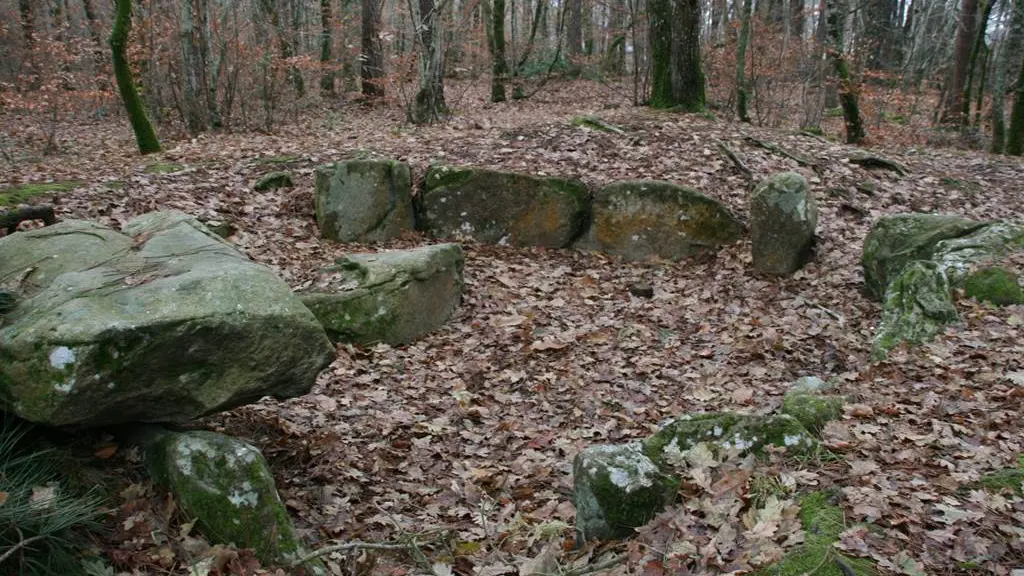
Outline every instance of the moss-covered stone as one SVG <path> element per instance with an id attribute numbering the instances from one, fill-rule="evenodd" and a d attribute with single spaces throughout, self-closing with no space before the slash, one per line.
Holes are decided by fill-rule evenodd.
<path id="1" fill-rule="evenodd" d="M 652 436 L 645 441 L 644 448 L 646 455 L 660 465 L 664 465 L 683 452 L 702 442 L 714 449 L 736 451 L 742 454 L 752 452 L 759 455 L 769 445 L 786 448 L 788 454 L 804 456 L 817 454 L 820 450 L 820 442 L 795 418 L 786 414 L 759 416 L 725 412 L 698 414 L 685 414 L 674 419 L 663 426 Z"/>
<path id="2" fill-rule="evenodd" d="M 0 190 L 0 208 L 16 206 L 20 204 L 29 203 L 33 200 L 39 197 L 57 194 L 69 191 L 83 184 L 77 181 L 61 181 L 59 182 L 37 183 L 30 183 L 13 186 Z"/>
<path id="3" fill-rule="evenodd" d="M 620 127 L 609 123 L 595 116 L 589 115 L 580 116 L 574 117 L 571 122 L 573 126 L 589 128 L 595 130 L 623 135 L 626 132 Z"/>
<path id="4" fill-rule="evenodd" d="M 155 481 L 171 490 L 185 514 L 195 519 L 203 534 L 213 542 L 233 545 L 239 548 L 252 548 L 259 559 L 266 564 L 288 565 L 301 554 L 302 549 L 284 505 L 277 494 L 273 475 L 261 453 L 253 446 L 228 436 L 206 431 L 193 432 L 156 434 L 145 448 L 147 468 Z"/>
<path id="5" fill-rule="evenodd" d="M 780 412 L 791 416 L 798 420 L 806 429 L 817 435 L 828 422 L 842 417 L 844 401 L 842 397 L 834 395 L 825 395 L 816 393 L 796 392 L 791 391 L 784 396 Z"/>
<path id="6" fill-rule="evenodd" d="M 290 172 L 279 171 L 268 173 L 259 179 L 254 186 L 254 191 L 264 191 L 282 188 L 291 188 L 295 186 Z"/>
<path id="7" fill-rule="evenodd" d="M 914 213 L 883 216 L 874 224 L 865 241 L 861 260 L 868 294 L 879 299 L 883 297 L 889 284 L 911 261 L 931 259 L 939 241 L 968 235 L 987 224 L 965 219 L 956 216 Z"/>
<path id="8" fill-rule="evenodd" d="M 396 345 L 408 343 L 441 326 L 452 314 L 461 300 L 463 253 L 458 244 L 440 244 L 408 250 L 349 255 L 323 271 L 314 287 L 301 295 L 302 300 L 322 324 L 332 340 L 367 345 L 381 342 Z"/>
<path id="9" fill-rule="evenodd" d="M 344 242 L 378 242 L 394 238 L 416 226 L 412 198 L 412 181 L 411 170 L 407 164 L 394 161 L 362 160 L 351 160 L 319 167 L 315 173 L 315 207 L 318 226 L 324 238 Z"/>
<path id="10" fill-rule="evenodd" d="M 874 341 L 872 357 L 877 360 L 885 359 L 889 350 L 903 342 L 920 343 L 931 341 L 948 324 L 956 322 L 959 318 L 953 303 L 950 285 L 945 275 L 934 261 L 916 261 L 909 265 L 888 287 L 883 305 L 883 316 Z"/>
<path id="11" fill-rule="evenodd" d="M 1024 304 L 1024 290 L 1021 286 L 1018 276 L 1002 267 L 995 266 L 983 268 L 969 275 L 964 282 L 965 295 L 983 302 L 987 302 L 999 306 Z"/>
<path id="12" fill-rule="evenodd" d="M 149 164 L 144 168 L 144 172 L 150 174 L 166 174 L 179 172 L 185 169 L 185 166 L 179 163 L 167 162 L 159 162 L 157 163 Z"/>
<path id="13" fill-rule="evenodd" d="M 586 250 L 594 250 L 632 260 L 645 260 L 653 257 L 671 260 L 712 252 L 737 240 L 743 231 L 742 226 L 723 204 L 694 190 L 663 181 L 622 181 L 604 187 L 595 195 L 592 222 L 583 236 L 575 243 L 575 247 Z"/>
<path id="14" fill-rule="evenodd" d="M 583 230 L 590 217 L 590 199 L 586 186 L 578 180 L 539 177 L 523 174 L 465 167 L 433 166 L 427 173 L 419 207 L 419 223 L 428 232 L 442 238 L 468 237 L 483 242 L 518 246 L 567 247 Z"/>
<path id="15" fill-rule="evenodd" d="M 634 529 L 647 523 L 673 499 L 678 482 L 666 475 L 647 457 L 639 443 L 623 445 L 590 447 L 578 454 L 573 462 L 574 484 L 574 499 L 577 513 L 576 526 L 583 540 L 594 538 L 601 540 L 625 538 L 633 534 Z"/>
<path id="16" fill-rule="evenodd" d="M 874 564 L 870 559 L 847 557 L 833 547 L 846 527 L 843 510 L 839 507 L 830 503 L 831 495 L 827 492 L 814 492 L 800 498 L 800 520 L 805 533 L 805 539 L 803 544 L 789 553 L 779 562 L 755 573 L 760 576 L 803 576 L 807 575 L 822 576 L 867 576 L 876 574 Z"/>
<path id="17" fill-rule="evenodd" d="M 977 267 L 996 264 L 1007 254 L 1024 251 L 1024 224 L 1000 221 L 989 224 L 967 235 L 937 242 L 933 257 L 947 277 L 952 287 L 960 287 L 971 271 Z"/>
<path id="18" fill-rule="evenodd" d="M 772 176 L 760 184 L 751 196 L 749 205 L 753 263 L 756 270 L 764 274 L 781 275 L 790 274 L 799 269 L 810 259 L 818 216 L 817 205 L 805 177 L 793 172 L 783 172 Z"/>

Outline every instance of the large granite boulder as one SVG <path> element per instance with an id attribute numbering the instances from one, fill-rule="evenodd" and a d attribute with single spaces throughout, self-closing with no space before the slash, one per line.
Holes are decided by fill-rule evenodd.
<path id="1" fill-rule="evenodd" d="M 779 275 L 791 274 L 799 269 L 810 259 L 818 216 L 818 209 L 805 177 L 793 172 L 784 172 L 772 176 L 759 185 L 751 196 L 749 204 L 749 222 L 752 245 L 753 265 L 757 271 L 764 274 Z"/>
<path id="2" fill-rule="evenodd" d="M 434 166 L 427 173 L 419 213 L 421 226 L 430 233 L 443 238 L 467 237 L 487 243 L 556 248 L 567 247 L 582 231 L 590 215 L 590 201 L 586 186 L 578 180 L 539 177 L 477 168 Z"/>
<path id="3" fill-rule="evenodd" d="M 204 536 L 213 543 L 233 545 L 238 548 L 252 548 L 261 562 L 270 565 L 289 565 L 301 556 L 303 550 L 284 505 L 278 496 L 273 475 L 258 449 L 238 439 L 208 431 L 170 432 L 151 427 L 138 437 L 137 442 L 142 445 L 147 469 L 154 480 L 172 493 L 186 515 L 194 519 Z"/>
<path id="4" fill-rule="evenodd" d="M 189 215 L 160 211 L 135 218 L 125 226 L 125 235 L 93 223 L 74 221 L 0 238 L 0 276 L 23 296 L 14 309 L 0 317 L 0 395 L 4 409 L 30 421 L 59 426 L 101 426 L 133 421 L 181 422 L 257 400 L 263 396 L 290 397 L 307 393 L 319 372 L 334 358 L 334 351 L 317 319 L 269 268 L 252 262 Z"/>
<path id="5" fill-rule="evenodd" d="M 903 268 L 913 260 L 930 260 L 939 241 L 968 235 L 987 224 L 983 222 L 978 222 L 950 215 L 911 213 L 883 216 L 874 224 L 865 240 L 861 260 L 868 294 L 874 298 L 881 300 L 889 283 L 902 272 Z"/>
<path id="6" fill-rule="evenodd" d="M 376 242 L 395 238 L 404 231 L 413 229 L 415 225 L 412 198 L 411 170 L 407 164 L 393 161 L 353 160 L 319 167 L 315 172 L 315 205 L 317 222 L 323 238 L 344 242 Z"/>
<path id="7" fill-rule="evenodd" d="M 625 538 L 633 534 L 635 528 L 643 526 L 662 510 L 672 499 L 679 481 L 664 473 L 645 453 L 640 442 L 622 445 L 601 445 L 589 447 L 578 454 L 573 462 L 574 488 L 574 501 L 576 509 L 576 526 L 580 536 L 584 541 L 594 538 L 601 540 Z"/>
<path id="8" fill-rule="evenodd" d="M 1013 284 L 999 281 L 999 277 L 1016 279 L 1018 273 L 1001 267 L 1005 263 L 1012 268 L 1012 261 L 1007 256 L 1024 250 L 1024 224 L 1009 222 L 976 222 L 951 216 L 920 214 L 901 214 L 883 217 L 876 223 L 865 242 L 862 260 L 868 293 L 883 295 L 883 317 L 875 337 L 872 355 L 875 360 L 884 359 L 892 348 L 903 342 L 918 343 L 930 341 L 949 324 L 959 320 L 954 304 L 954 292 L 962 288 L 972 297 L 1009 304 L 1015 303 Z M 1002 269 L 1004 273 L 986 271 L 994 268 Z"/>
<path id="9" fill-rule="evenodd" d="M 332 340 L 365 344 L 381 342 L 396 345 L 408 343 L 438 328 L 446 322 L 461 301 L 463 253 L 458 244 L 439 244 L 408 250 L 349 255 L 323 271 L 313 287 L 301 295 L 302 300 L 322 324 Z"/>
<path id="10" fill-rule="evenodd" d="M 655 181 L 622 181 L 605 186 L 595 195 L 592 225 L 574 246 L 582 249 L 594 250 L 632 260 L 645 260 L 653 257 L 673 260 L 715 250 L 738 239 L 742 232 L 742 226 L 723 204 L 696 191 L 667 182 Z"/>

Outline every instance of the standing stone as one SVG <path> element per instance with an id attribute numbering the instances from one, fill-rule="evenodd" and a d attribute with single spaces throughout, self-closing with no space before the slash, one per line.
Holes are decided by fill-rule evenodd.
<path id="1" fill-rule="evenodd" d="M 555 248 L 567 247 L 582 231 L 590 215 L 590 201 L 586 186 L 578 180 L 540 177 L 485 169 L 436 166 L 427 172 L 420 213 L 420 222 L 424 229 L 437 237 L 446 238 L 467 237 L 486 243 Z"/>
<path id="2" fill-rule="evenodd" d="M 584 541 L 594 538 L 601 540 L 626 538 L 634 533 L 634 529 L 647 523 L 671 501 L 678 482 L 660 471 L 658 467 L 644 452 L 640 443 L 621 445 L 602 445 L 589 447 L 577 455 L 573 463 L 574 485 L 574 498 L 576 509 L 576 527 Z"/>
<path id="3" fill-rule="evenodd" d="M 0 238 L 0 278 L 18 278 L 19 305 L 4 315 L 0 335 L 0 393 L 5 409 L 27 420 L 52 426 L 101 426 L 132 422 L 182 422 L 271 396 L 290 397 L 305 394 L 315 382 L 317 374 L 332 361 L 335 352 L 318 321 L 271 269 L 251 261 L 192 217 L 178 212 L 157 212 L 138 217 L 125 224 L 125 235 L 90 222 L 72 221 Z"/>
<path id="4" fill-rule="evenodd" d="M 753 263 L 756 270 L 762 274 L 781 275 L 790 274 L 800 269 L 810 258 L 818 216 L 818 210 L 805 177 L 793 172 L 786 172 L 773 175 L 757 187 L 750 200 L 750 229 L 752 244 Z"/>
<path id="5" fill-rule="evenodd" d="M 932 261 L 921 260 L 912 262 L 890 283 L 886 291 L 883 304 L 883 315 L 873 344 L 872 359 L 883 360 L 891 349 L 903 342 L 919 344 L 930 341 L 944 329 L 945 325 L 955 322 L 959 319 L 952 297 L 952 291 L 948 277 L 938 264 Z"/>
<path id="6" fill-rule="evenodd" d="M 301 296 L 304 303 L 323 325 L 332 340 L 367 345 L 380 342 L 396 345 L 408 343 L 444 324 L 460 303 L 464 257 L 458 244 L 440 244 L 408 250 L 349 255 L 323 271 L 314 287 Z"/>
<path id="7" fill-rule="evenodd" d="M 411 172 L 407 164 L 395 161 L 352 160 L 319 167 L 315 173 L 315 203 L 317 223 L 323 237 L 332 240 L 343 242 L 378 242 L 397 237 L 404 231 L 413 229 L 415 224 L 412 200 Z"/>
<path id="8" fill-rule="evenodd" d="M 598 251 L 631 260 L 644 260 L 652 258 L 675 260 L 705 252 L 711 252 L 737 240 L 742 232 L 742 226 L 723 204 L 691 189 L 660 181 L 622 181 L 605 186 L 595 196 L 593 211 L 593 222 L 584 236 L 574 245 L 579 249 Z"/>

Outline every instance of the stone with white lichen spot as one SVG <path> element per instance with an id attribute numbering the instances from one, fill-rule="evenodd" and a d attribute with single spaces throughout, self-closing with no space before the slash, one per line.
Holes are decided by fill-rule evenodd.
<path id="1" fill-rule="evenodd" d="M 806 179 L 797 173 L 783 172 L 772 176 L 760 184 L 752 195 L 750 201 L 750 232 L 754 267 L 760 273 L 782 275 L 793 273 L 804 265 L 810 257 L 818 216 L 818 209 Z"/>
<path id="2" fill-rule="evenodd" d="M 683 452 L 702 442 L 706 443 L 710 448 L 721 451 L 760 454 L 768 444 L 783 448 L 791 455 L 807 455 L 817 453 L 820 449 L 820 443 L 798 420 L 788 415 L 746 415 L 727 412 L 698 414 L 685 414 L 666 423 L 652 436 L 645 441 L 644 450 L 648 457 L 660 465 L 666 464 L 670 453 Z"/>
<path id="3" fill-rule="evenodd" d="M 587 448 L 576 456 L 573 466 L 574 480 L 574 497 L 577 514 L 576 525 L 581 537 L 585 540 L 596 538 L 602 540 L 625 538 L 631 535 L 636 528 L 644 525 L 670 502 L 677 485 L 676 481 L 661 472 L 657 466 L 644 454 L 640 443 L 621 445 L 604 445 Z"/>

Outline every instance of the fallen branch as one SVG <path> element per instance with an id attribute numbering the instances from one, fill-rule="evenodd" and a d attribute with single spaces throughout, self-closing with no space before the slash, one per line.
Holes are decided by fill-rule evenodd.
<path id="1" fill-rule="evenodd" d="M 879 156 L 869 155 L 859 155 L 853 156 L 848 159 L 850 163 L 859 165 L 865 168 L 877 168 L 889 170 L 896 172 L 902 176 L 906 176 L 908 173 L 904 167 L 896 162 L 887 159 Z"/>
<path id="2" fill-rule="evenodd" d="M 396 550 L 405 551 L 410 551 L 414 544 L 392 543 L 374 543 L 355 541 L 323 547 L 298 558 L 292 562 L 292 567 L 296 567 L 322 556 L 337 552 L 347 552 L 355 550 L 385 550 L 392 551 Z"/>
<path id="3" fill-rule="evenodd" d="M 25 547 L 39 540 L 46 538 L 47 534 L 40 534 L 26 539 L 22 539 L 18 542 L 9 548 L 0 556 L 0 565 L 20 549 Z"/>
<path id="4" fill-rule="evenodd" d="M 568 571 L 560 574 L 560 576 L 582 576 L 593 573 L 612 568 L 624 562 L 627 558 L 628 554 L 621 554 L 603 562 L 594 565 L 586 566 L 573 570 Z"/>
<path id="5" fill-rule="evenodd" d="M 720 149 L 734 165 L 747 179 L 752 181 L 754 179 L 754 175 L 752 171 L 727 144 L 718 140 L 717 145 Z"/>
<path id="6" fill-rule="evenodd" d="M 6 228 L 8 234 L 14 233 L 21 222 L 31 220 L 42 220 L 45 226 L 48 226 L 56 223 L 56 219 L 53 207 L 46 205 L 31 206 L 10 211 L 0 213 L 0 227 Z"/>
<path id="7" fill-rule="evenodd" d="M 790 152 L 772 143 L 763 141 L 751 136 L 745 136 L 744 141 L 790 159 L 803 166 L 810 168 L 820 175 L 822 168 L 818 163 Z"/>

